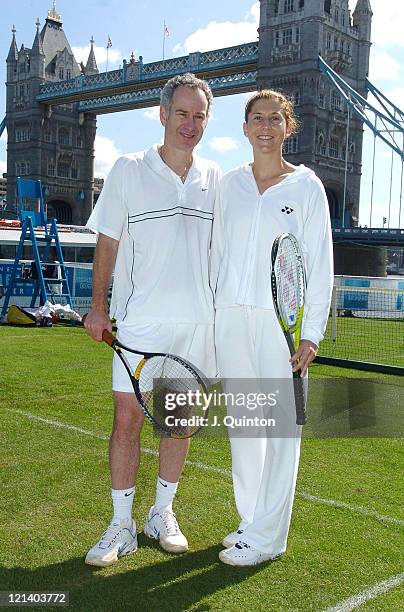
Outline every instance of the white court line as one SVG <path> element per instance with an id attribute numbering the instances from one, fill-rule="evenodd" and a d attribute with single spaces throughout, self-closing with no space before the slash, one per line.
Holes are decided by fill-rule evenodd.
<path id="1" fill-rule="evenodd" d="M 295 495 L 307 500 L 346 510 L 376 519 L 381 522 L 404 526 L 404 520 L 380 514 L 377 512 L 358 505 L 352 505 L 341 501 L 315 496 L 303 491 L 297 491 Z M 108 440 L 109 436 L 101 434 L 61 421 L 45 418 L 28 412 L 15 409 L 5 408 L 9 412 L 21 415 L 33 420 L 41 422 L 55 427 L 69 430 L 102 440 Z M 211 466 L 202 462 L 187 460 L 186 465 L 225 476 L 231 479 L 231 470 Z M 149 448 L 142 448 L 143 453 L 157 456 L 159 451 Z"/>
<path id="2" fill-rule="evenodd" d="M 385 593 L 404 582 L 404 573 L 401 573 L 375 585 L 366 590 L 359 593 L 339 603 L 335 607 L 329 608 L 324 612 L 348 612 L 360 606 L 366 602 L 377 597 L 382 594 Z"/>
<path id="3" fill-rule="evenodd" d="M 323 504 L 343 509 L 345 509 L 365 515 L 376 519 L 383 522 L 390 523 L 397 525 L 404 526 L 404 520 L 399 519 L 392 517 L 380 514 L 377 512 L 358 505 L 350 504 L 336 500 L 314 496 L 303 491 L 301 491 L 296 494 L 307 500 L 315 501 Z"/>

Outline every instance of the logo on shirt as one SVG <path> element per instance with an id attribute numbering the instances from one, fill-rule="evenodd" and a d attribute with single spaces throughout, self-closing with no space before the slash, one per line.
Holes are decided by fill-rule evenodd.
<path id="1" fill-rule="evenodd" d="M 294 209 L 291 208 L 285 205 L 282 209 L 281 212 L 286 213 L 288 215 L 292 213 L 293 213 Z"/>

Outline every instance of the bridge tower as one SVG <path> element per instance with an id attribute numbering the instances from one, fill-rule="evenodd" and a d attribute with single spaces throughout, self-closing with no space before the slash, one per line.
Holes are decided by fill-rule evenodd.
<path id="1" fill-rule="evenodd" d="M 299 134 L 287 141 L 285 152 L 291 163 L 303 163 L 315 170 L 324 183 L 328 197 L 333 225 L 339 227 L 345 210 L 345 225 L 356 225 L 358 220 L 361 170 L 363 130 L 362 123 L 348 111 L 339 94 L 318 69 L 318 54 L 355 89 L 366 97 L 365 79 L 368 74 L 372 12 L 369 0 L 358 0 L 351 16 L 347 0 L 261 0 L 261 9 L 259 31 L 258 87 L 280 89 L 294 99 L 301 126 Z"/>
<path id="2" fill-rule="evenodd" d="M 93 51 L 93 40 L 86 67 L 78 65 L 62 27 L 61 16 L 56 12 L 55 1 L 40 32 L 40 21 L 36 21 L 36 32 L 31 49 L 22 45 L 18 51 L 16 39 L 16 31 L 13 26 L 11 44 L 7 59 L 6 104 L 6 121 L 8 137 L 7 158 L 7 200 L 11 203 L 16 202 L 16 176 L 28 176 L 33 179 L 40 179 L 45 188 L 45 202 L 50 216 L 55 216 L 60 223 L 84 224 L 92 208 L 93 189 L 94 142 L 96 130 L 96 116 L 90 114 L 82 115 L 77 110 L 77 104 L 67 104 L 45 108 L 36 102 L 40 84 L 47 81 L 56 82 L 98 72 Z"/>

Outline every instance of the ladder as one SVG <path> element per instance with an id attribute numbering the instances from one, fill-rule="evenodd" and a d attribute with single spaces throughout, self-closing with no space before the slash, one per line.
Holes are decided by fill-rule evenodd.
<path id="1" fill-rule="evenodd" d="M 48 220 L 45 212 L 42 188 L 40 180 L 25 179 L 17 177 L 17 192 L 19 215 L 21 226 L 21 234 L 4 299 L 1 315 L 5 316 L 8 308 L 9 302 L 17 283 L 28 283 L 33 285 L 33 291 L 30 306 L 33 309 L 39 296 L 39 307 L 47 301 L 54 303 L 56 298 L 60 303 L 73 304 L 69 286 L 55 218 Z M 21 262 L 24 246 L 27 242 L 31 242 L 34 260 L 31 265 L 31 270 L 36 273 L 26 276 L 24 266 Z M 56 254 L 56 262 L 49 261 L 52 248 Z M 57 270 L 57 278 L 48 276 L 49 270 Z"/>

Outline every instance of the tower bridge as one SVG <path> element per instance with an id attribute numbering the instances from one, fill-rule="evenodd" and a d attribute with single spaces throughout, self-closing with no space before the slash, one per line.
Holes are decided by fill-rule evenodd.
<path id="1" fill-rule="evenodd" d="M 363 124 L 369 122 L 366 114 L 367 96 L 371 85 L 368 80 L 372 12 L 369 0 L 357 0 L 354 13 L 349 12 L 348 0 L 294 0 L 287 2 L 260 0 L 260 17 L 257 40 L 245 44 L 148 63 L 133 56 L 119 69 L 100 73 L 95 59 L 93 39 L 86 65 L 77 63 L 64 32 L 61 17 L 53 5 L 41 30 L 38 21 L 32 48 L 17 47 L 15 27 L 7 60 L 7 111 L 3 127 L 8 127 L 7 201 L 14 201 L 16 176 L 25 175 L 41 179 L 46 188 L 45 199 L 60 221 L 83 224 L 89 216 L 93 201 L 93 163 L 96 115 L 157 105 L 163 85 L 173 75 L 190 71 L 208 81 L 216 97 L 269 87 L 281 90 L 292 98 L 302 126 L 299 134 L 288 139 L 284 155 L 294 164 L 302 163 L 314 169 L 324 183 L 334 228 L 356 226 L 358 221 L 362 155 Z M 393 126 L 390 130 L 375 127 L 375 135 L 385 138 L 403 127 L 402 118 L 397 118 L 395 109 L 388 117 Z M 386 120 L 387 111 L 368 106 Z M 361 233 L 362 240 L 370 240 L 371 233 Z M 393 135 L 393 148 L 401 149 Z M 348 232 L 343 235 L 346 242 L 353 235 Z"/>
<path id="2" fill-rule="evenodd" d="M 36 99 L 40 103 L 50 105 L 78 102 L 78 112 L 95 112 L 99 114 L 152 106 L 159 104 L 161 90 L 167 80 L 178 74 L 192 72 L 200 78 L 207 79 L 215 96 L 226 95 L 256 90 L 257 85 L 258 41 L 245 44 L 202 53 L 196 52 L 183 57 L 173 58 L 162 61 L 144 64 L 141 55 L 137 62 L 133 56 L 129 62 L 124 60 L 122 69 L 87 76 L 82 74 L 69 81 L 42 84 Z"/>

